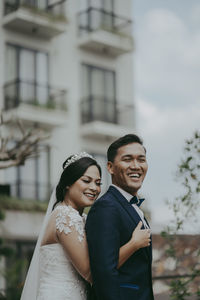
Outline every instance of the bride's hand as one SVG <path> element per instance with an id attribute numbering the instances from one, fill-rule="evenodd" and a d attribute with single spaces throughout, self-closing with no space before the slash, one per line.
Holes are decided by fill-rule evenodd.
<path id="1" fill-rule="evenodd" d="M 131 241 L 135 246 L 138 249 L 149 246 L 151 241 L 150 237 L 150 233 L 151 233 L 150 229 L 141 229 L 142 225 L 143 225 L 142 221 L 140 221 L 134 231 L 133 230 Z"/>

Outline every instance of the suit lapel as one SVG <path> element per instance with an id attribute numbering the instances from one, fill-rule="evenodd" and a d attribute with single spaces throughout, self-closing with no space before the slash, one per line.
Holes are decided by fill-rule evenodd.
<path id="1" fill-rule="evenodd" d="M 110 191 L 121 205 L 126 211 L 134 222 L 136 226 L 139 222 L 140 221 L 142 221 L 140 217 L 134 208 L 127 200 L 115 187 L 111 186 L 110 187 L 108 191 Z"/>
<path id="2" fill-rule="evenodd" d="M 127 200 L 114 186 L 110 186 L 108 190 L 108 192 L 110 192 L 114 195 L 115 199 L 117 198 L 118 203 L 124 208 L 135 224 L 137 226 L 140 221 L 142 221 L 139 215 L 134 208 Z M 151 257 L 150 252 L 148 248 L 142 248 L 144 252 L 144 253 L 148 260 L 152 258 Z M 144 229 L 144 225 L 143 224 L 142 229 Z"/>

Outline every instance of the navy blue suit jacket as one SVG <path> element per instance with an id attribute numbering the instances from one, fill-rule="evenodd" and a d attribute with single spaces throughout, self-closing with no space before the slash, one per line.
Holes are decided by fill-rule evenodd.
<path id="1" fill-rule="evenodd" d="M 100 198 L 96 201 L 90 210 L 87 218 L 86 227 L 86 232 L 89 250 L 94 294 L 93 299 L 104 300 L 153 300 L 151 269 L 152 255 L 152 247 L 141 248 L 137 251 L 118 269 L 117 268 L 120 247 L 126 243 L 131 239 L 132 233 L 138 223 L 141 219 L 133 207 L 115 187 L 110 186 L 107 192 Z"/>

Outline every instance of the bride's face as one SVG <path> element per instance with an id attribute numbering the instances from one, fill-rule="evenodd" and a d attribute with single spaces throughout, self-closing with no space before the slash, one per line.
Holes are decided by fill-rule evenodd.
<path id="1" fill-rule="evenodd" d="M 101 189 L 100 187 L 101 183 L 101 179 L 100 174 L 98 168 L 94 165 L 93 165 L 89 167 L 88 168 L 84 174 L 72 185 L 68 188 L 66 195 L 66 199 L 67 203 L 79 211 L 82 211 L 84 207 L 91 206 L 93 203 L 97 198 L 100 193 Z"/>

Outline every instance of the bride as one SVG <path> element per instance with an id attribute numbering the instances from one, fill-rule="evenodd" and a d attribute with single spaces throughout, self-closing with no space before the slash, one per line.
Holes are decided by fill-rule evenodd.
<path id="1" fill-rule="evenodd" d="M 101 190 L 101 168 L 93 157 L 85 152 L 70 156 L 63 164 L 63 170 L 58 184 L 51 197 L 40 235 L 38 239 L 21 297 L 21 300 L 68 300 L 87 300 L 87 286 L 86 282 L 92 283 L 87 243 L 84 229 L 86 216 L 83 212 L 84 208 L 92 205 L 98 196 Z M 120 248 L 118 268 L 130 257 L 130 255 L 140 248 L 147 246 L 149 242 L 147 230 L 140 230 L 140 223 L 133 233 L 130 241 Z"/>

